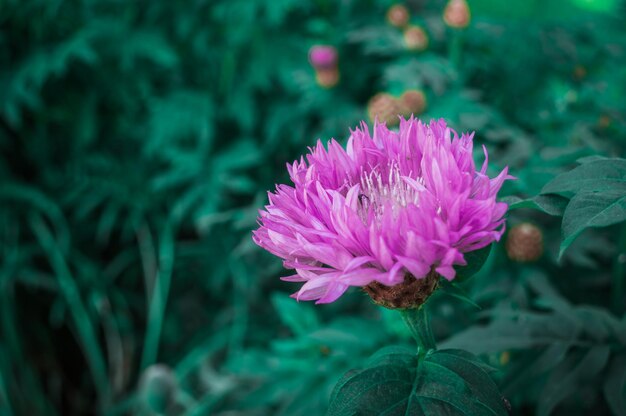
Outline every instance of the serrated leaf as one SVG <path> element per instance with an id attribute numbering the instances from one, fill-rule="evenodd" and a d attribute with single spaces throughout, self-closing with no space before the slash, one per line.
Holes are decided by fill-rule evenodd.
<path id="1" fill-rule="evenodd" d="M 603 227 L 622 222 L 626 220 L 626 186 L 624 189 L 606 190 L 602 192 L 582 192 L 575 195 L 570 202 L 567 207 L 564 214 L 562 228 L 563 237 L 560 248 L 559 257 L 585 229 L 593 227 Z"/>
<path id="2" fill-rule="evenodd" d="M 572 170 L 559 175 L 549 183 L 545 185 L 541 192 L 543 194 L 549 194 L 554 193 L 568 195 L 586 191 L 619 190 L 626 191 L 626 160 L 618 158 L 597 160 L 582 165 Z"/>
<path id="3" fill-rule="evenodd" d="M 469 353 L 453 350 L 442 350 L 431 353 L 420 359 L 414 354 L 395 350 L 377 355 L 367 368 L 345 375 L 332 393 L 328 416 L 375 415 L 421 415 L 440 414 L 463 415 L 506 415 L 507 413 L 497 387 L 478 360 Z"/>

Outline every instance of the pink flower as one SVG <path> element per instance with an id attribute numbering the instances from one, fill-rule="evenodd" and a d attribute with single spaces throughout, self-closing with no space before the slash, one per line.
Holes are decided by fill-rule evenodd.
<path id="1" fill-rule="evenodd" d="M 366 286 L 374 282 L 392 286 L 402 283 L 406 275 L 421 280 L 433 270 L 451 281 L 455 276 L 454 265 L 465 265 L 464 253 L 482 248 L 500 239 L 504 231 L 504 215 L 508 208 L 506 204 L 496 202 L 497 193 L 508 176 L 506 168 L 492 180 L 487 175 L 487 151 L 481 170 L 476 170 L 473 158 L 473 133 L 459 136 L 441 120 L 425 124 L 411 117 L 407 120 L 401 119 L 398 133 L 390 130 L 383 124 L 375 123 L 372 136 L 365 123 L 352 132 L 345 150 L 336 140 L 330 140 L 326 149 L 320 140 L 306 157 L 287 165 L 294 186 L 278 185 L 274 193 L 269 193 L 269 204 L 260 212 L 259 227 L 252 238 L 260 246 L 284 260 L 284 266 L 297 273 L 282 280 L 304 283 L 294 297 L 300 300 L 315 300 L 319 303 L 333 302 L 351 286 Z"/>

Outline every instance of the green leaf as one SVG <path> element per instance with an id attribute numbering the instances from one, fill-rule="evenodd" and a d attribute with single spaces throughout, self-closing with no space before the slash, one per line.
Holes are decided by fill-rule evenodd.
<path id="1" fill-rule="evenodd" d="M 524 199 L 513 197 L 505 198 L 501 201 L 509 204 L 509 211 L 512 210 L 526 208 L 538 210 L 546 214 L 553 216 L 562 216 L 566 207 L 568 200 L 567 198 L 554 194 L 547 194 L 545 195 L 539 195 L 532 198 Z"/>
<path id="2" fill-rule="evenodd" d="M 606 345 L 599 345 L 592 348 L 586 353 L 582 359 L 570 360 L 565 361 L 555 370 L 547 381 L 541 396 L 539 399 L 537 412 L 539 416 L 547 416 L 565 399 L 578 391 L 580 381 L 592 379 L 604 368 L 608 361 L 610 356 L 610 347 Z"/>
<path id="3" fill-rule="evenodd" d="M 477 273 L 482 267 L 485 262 L 489 256 L 491 249 L 491 244 L 481 249 L 463 254 L 467 263 L 465 266 L 456 266 L 456 275 L 455 279 L 457 282 L 461 282 L 467 279 Z"/>
<path id="4" fill-rule="evenodd" d="M 346 374 L 338 384 L 332 394 L 327 416 L 378 415 L 388 416 L 449 414 L 454 415 L 506 415 L 507 411 L 497 387 L 490 377 L 481 362 L 466 352 L 454 350 L 442 350 L 429 353 L 420 361 L 416 355 L 397 349 L 377 354 L 376 359 L 371 361 L 367 368 Z"/>
<path id="5" fill-rule="evenodd" d="M 570 202 L 567 207 L 564 214 L 562 228 L 563 237 L 560 248 L 559 257 L 561 257 L 565 251 L 572 243 L 586 228 L 595 227 L 603 227 L 622 222 L 626 219 L 626 188 L 623 189 L 609 190 L 602 192 L 582 192 L 575 195 Z"/>
<path id="6" fill-rule="evenodd" d="M 283 324 L 287 326 L 295 335 L 303 335 L 319 329 L 319 322 L 314 308 L 307 304 L 297 302 L 283 293 L 276 292 L 271 295 L 271 300 Z"/>
<path id="7" fill-rule="evenodd" d="M 626 416 L 626 354 L 615 357 L 611 362 L 610 369 L 605 381 L 603 390 L 605 398 L 613 413 L 619 416 Z"/>
<path id="8" fill-rule="evenodd" d="M 569 195 L 586 191 L 619 190 L 626 191 L 626 160 L 618 158 L 595 160 L 584 164 L 572 170 L 559 175 L 545 186 L 540 193 L 547 194 L 555 193 Z"/>
<path id="9" fill-rule="evenodd" d="M 460 286 L 454 282 L 449 281 L 444 278 L 440 278 L 439 283 L 439 288 L 444 293 L 460 300 L 480 310 L 481 306 L 476 303 L 470 298 L 468 296 L 467 292 Z"/>
<path id="10" fill-rule="evenodd" d="M 503 389 L 505 393 L 519 391 L 529 387 L 536 383 L 539 377 L 553 370 L 557 365 L 563 361 L 571 347 L 570 342 L 556 342 L 547 347 L 540 355 L 533 354 L 533 358 L 531 362 L 525 364 L 520 371 L 509 371 L 511 378 Z"/>

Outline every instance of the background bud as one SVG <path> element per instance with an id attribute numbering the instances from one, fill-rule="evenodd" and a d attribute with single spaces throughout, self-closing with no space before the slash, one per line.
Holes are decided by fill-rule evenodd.
<path id="1" fill-rule="evenodd" d="M 324 88 L 332 88 L 338 83 L 340 78 L 340 74 L 338 68 L 333 67 L 331 68 L 323 68 L 316 70 L 316 81 L 318 85 Z"/>
<path id="2" fill-rule="evenodd" d="M 388 9 L 386 17 L 389 24 L 395 27 L 401 28 L 406 26 L 408 23 L 410 18 L 410 14 L 408 10 L 405 6 L 400 4 L 396 4 Z"/>
<path id="3" fill-rule="evenodd" d="M 512 227 L 508 233 L 505 245 L 507 253 L 510 259 L 520 262 L 532 262 L 538 260 L 543 253 L 543 235 L 540 229 L 532 223 L 522 223 Z"/>
<path id="4" fill-rule="evenodd" d="M 421 90 L 407 90 L 401 95 L 399 102 L 401 109 L 401 114 L 406 117 L 408 117 L 413 114 L 414 115 L 418 115 L 424 112 L 426 105 L 426 98 L 424 94 Z"/>
<path id="5" fill-rule="evenodd" d="M 420 26 L 415 26 L 413 25 L 408 27 L 404 32 L 403 36 L 405 45 L 407 49 L 412 50 L 423 51 L 428 47 L 429 41 L 428 35 L 426 33 Z"/>
<path id="6" fill-rule="evenodd" d="M 450 0 L 447 5 L 444 11 L 444 22 L 449 26 L 453 28 L 464 28 L 468 26 L 471 19 L 471 15 L 469 7 L 466 0 Z"/>
<path id="7" fill-rule="evenodd" d="M 371 121 L 378 119 L 379 122 L 383 122 L 390 126 L 400 123 L 398 116 L 401 112 L 401 109 L 398 100 L 388 93 L 378 93 L 369 100 L 368 105 L 368 115 Z"/>
<path id="8" fill-rule="evenodd" d="M 333 68 L 337 66 L 338 56 L 336 49 L 332 46 L 326 45 L 316 45 L 311 47 L 309 51 L 309 61 L 316 70 Z"/>

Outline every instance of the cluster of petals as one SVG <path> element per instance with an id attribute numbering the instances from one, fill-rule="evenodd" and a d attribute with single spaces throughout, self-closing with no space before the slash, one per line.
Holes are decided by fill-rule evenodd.
<path id="1" fill-rule="evenodd" d="M 487 152 L 484 148 L 485 160 L 480 170 L 476 170 L 473 158 L 473 133 L 459 135 L 440 120 L 426 124 L 412 117 L 407 120 L 401 119 L 398 131 L 390 130 L 382 123 L 374 123 L 372 134 L 365 123 L 351 133 L 345 149 L 335 140 L 330 140 L 325 148 L 320 140 L 304 158 L 287 165 L 292 185 L 278 185 L 274 193 L 269 193 L 269 205 L 260 211 L 259 226 L 252 237 L 258 245 L 284 260 L 284 266 L 296 272 L 282 280 L 305 283 L 293 296 L 300 300 L 315 300 L 319 303 L 333 302 L 351 286 L 365 286 L 375 281 L 388 286 L 402 283 L 407 275 L 420 280 L 433 270 L 450 281 L 455 278 L 455 266 L 466 265 L 464 254 L 484 247 L 499 239 L 504 231 L 504 217 L 508 205 L 496 201 L 496 196 L 504 181 L 511 178 L 505 169 L 492 180 L 487 175 Z"/>

